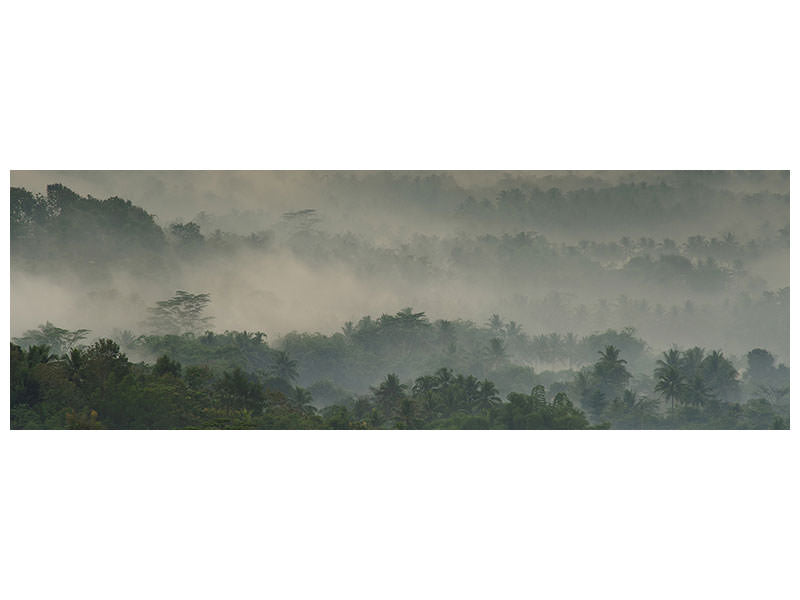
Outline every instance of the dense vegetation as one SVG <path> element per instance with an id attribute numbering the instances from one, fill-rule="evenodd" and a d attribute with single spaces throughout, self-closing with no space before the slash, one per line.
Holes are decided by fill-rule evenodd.
<path id="1" fill-rule="evenodd" d="M 593 363 L 581 369 L 536 374 L 532 368 L 513 364 L 506 353 L 504 341 L 515 327 L 494 315 L 484 328 L 441 320 L 433 327 L 422 314 L 409 309 L 374 320 L 366 316 L 357 326 L 347 323 L 342 333 L 329 336 L 290 335 L 272 349 L 261 332 L 195 333 L 200 318 L 196 308 L 208 301 L 207 296 L 182 292 L 152 308 L 155 316 L 169 321 L 180 333 L 138 336 L 124 331 L 119 340 L 129 348 L 159 357 L 151 362 L 131 363 L 116 341 L 102 338 L 88 347 L 79 343 L 89 333 L 85 330 L 69 331 L 47 323 L 11 345 L 11 426 L 17 428 L 435 428 L 458 429 L 717 428 L 789 428 L 788 369 L 763 348 L 750 351 L 744 377 L 721 352 L 692 348 L 685 351 L 669 350 L 657 360 L 651 377 L 633 375 L 619 348 L 627 349 L 639 364 L 646 365 L 644 343 L 628 331 L 564 340 L 555 335 L 528 342 L 528 350 L 551 352 L 566 346 L 577 363 L 597 345 L 606 344 Z M 347 392 L 349 371 L 361 369 L 366 372 L 390 365 L 395 355 L 416 357 L 403 363 L 416 377 L 388 373 L 364 394 Z M 458 352 L 465 339 L 480 340 L 482 336 L 490 342 L 477 353 Z M 307 371 L 331 377 L 300 386 L 300 372 Z M 465 375 L 448 365 L 467 366 L 471 374 Z M 512 391 L 506 392 L 504 401 L 496 381 Z M 445 365 L 426 373 L 426 364 Z"/>
<path id="2" fill-rule="evenodd" d="M 382 199 L 363 205 L 365 214 L 406 198 L 403 219 L 419 213 L 453 228 L 392 239 L 335 228 L 324 212 L 313 208 L 285 212 L 262 228 L 265 214 L 215 215 L 205 213 L 161 227 L 147 211 L 115 196 L 106 200 L 80 196 L 62 185 L 48 185 L 46 196 L 11 188 L 12 327 L 20 320 L 12 346 L 11 416 L 14 428 L 750 428 L 786 428 L 789 422 L 788 334 L 788 194 L 758 190 L 761 183 L 781 186 L 778 175 L 648 174 L 648 181 L 607 184 L 584 177 L 562 187 L 546 188 L 510 178 L 492 200 L 466 197 L 445 177 L 326 176 L 332 195 L 356 188 L 361 195 L 384 191 Z M 735 207 L 740 222 L 764 214 L 757 226 L 706 234 L 653 238 L 647 222 L 704 222 Z M 647 235 L 576 239 L 561 233 L 588 231 L 593 223 L 607 234 L 636 227 Z M 310 326 L 275 331 L 275 323 L 305 322 L 328 310 L 327 333 Z M 357 318 L 353 306 L 396 306 L 391 311 Z M 360 205 L 335 199 L 345 213 Z M 219 224 L 239 231 L 249 223 L 249 233 L 224 232 Z M 726 188 L 733 178 L 746 192 Z M 413 303 L 426 311 L 398 307 Z"/>

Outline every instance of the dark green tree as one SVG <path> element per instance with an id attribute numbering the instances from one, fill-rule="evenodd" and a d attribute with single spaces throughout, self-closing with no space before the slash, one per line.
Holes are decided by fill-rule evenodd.
<path id="1" fill-rule="evenodd" d="M 605 350 L 599 352 L 600 358 L 594 365 L 592 372 L 592 376 L 596 390 L 602 393 L 605 399 L 609 401 L 620 396 L 630 380 L 632 376 L 626 367 L 627 361 L 620 358 L 620 350 L 610 344 Z"/>
<path id="2" fill-rule="evenodd" d="M 276 351 L 273 355 L 273 363 L 270 370 L 273 375 L 288 382 L 293 382 L 298 378 L 297 361 L 290 358 L 289 354 L 285 351 Z"/>
<path id="3" fill-rule="evenodd" d="M 656 381 L 655 391 L 671 402 L 671 408 L 674 410 L 676 400 L 680 400 L 683 396 L 686 384 L 686 380 L 681 370 L 681 364 L 680 353 L 674 349 L 663 354 L 663 359 L 659 359 L 654 374 Z"/>
<path id="4" fill-rule="evenodd" d="M 378 406 L 386 419 L 390 418 L 394 416 L 401 400 L 406 397 L 405 395 L 406 385 L 401 383 L 398 374 L 391 373 L 386 376 L 385 380 L 381 382 L 377 388 L 371 388 L 376 399 Z"/>
<path id="5" fill-rule="evenodd" d="M 153 368 L 153 374 L 157 377 L 169 374 L 174 377 L 181 377 L 181 365 L 179 362 L 171 360 L 168 355 L 165 354 L 160 356 Z"/>

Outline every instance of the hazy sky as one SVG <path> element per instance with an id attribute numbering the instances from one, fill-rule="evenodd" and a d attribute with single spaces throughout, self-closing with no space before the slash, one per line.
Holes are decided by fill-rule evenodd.
<path id="1" fill-rule="evenodd" d="M 413 172 L 127 171 L 14 171 L 10 185 L 43 194 L 49 183 L 62 183 L 80 195 L 103 199 L 117 195 L 157 216 L 157 222 L 164 228 L 177 219 L 190 220 L 202 212 L 217 216 L 210 227 L 241 234 L 274 228 L 285 211 L 314 207 L 324 216 L 320 226 L 331 232 L 353 231 L 368 246 L 391 249 L 395 257 L 374 257 L 362 250 L 352 261 L 320 261 L 282 245 L 281 241 L 267 253 L 241 249 L 235 258 L 220 256 L 179 264 L 167 280 L 140 280 L 118 270 L 106 283 L 88 288 L 63 277 L 45 276 L 12 268 L 12 336 L 47 320 L 62 326 L 108 332 L 115 328 L 137 328 L 147 306 L 179 289 L 211 293 L 217 329 L 261 329 L 273 335 L 295 330 L 335 331 L 346 321 L 412 306 L 436 318 L 470 318 L 482 323 L 493 311 L 524 324 L 532 334 L 547 326 L 565 332 L 576 325 L 567 318 L 544 318 L 537 303 L 554 291 L 562 292 L 573 308 L 607 299 L 612 303 L 620 295 L 680 306 L 687 300 L 726 307 L 737 299 L 734 293 L 709 298 L 669 294 L 662 290 L 619 284 L 615 278 L 588 280 L 584 269 L 562 274 L 563 286 L 527 276 L 526 265 L 478 262 L 473 272 L 453 268 L 452 245 L 430 243 L 427 257 L 413 237 L 420 232 L 457 240 L 468 225 L 465 247 L 486 253 L 475 240 L 489 232 L 517 233 L 528 224 L 454 221 L 457 207 L 469 196 L 494 200 L 500 190 L 535 184 L 544 190 L 557 186 L 563 191 L 581 188 L 600 188 L 622 182 L 666 182 L 691 191 L 694 172 L 469 172 L 438 172 L 438 186 L 413 187 Z M 788 203 L 777 200 L 768 205 L 715 212 L 670 223 L 628 224 L 621 214 L 617 231 L 589 226 L 575 233 L 574 240 L 618 240 L 621 235 L 671 237 L 681 244 L 691 235 L 719 236 L 730 227 L 744 243 L 750 236 L 775 236 L 778 229 L 788 223 Z M 739 194 L 763 191 L 788 195 L 788 173 L 769 172 L 752 174 L 726 173 L 699 177 L 703 184 Z M 758 280 L 742 281 L 735 290 L 774 290 L 788 285 L 788 253 L 781 250 L 747 266 Z M 657 343 L 692 343 L 695 326 L 687 323 L 687 332 L 659 331 Z M 399 266 L 404 255 L 422 257 L 433 271 L 410 274 Z M 712 329 L 713 343 L 728 342 L 735 332 Z M 539 231 L 560 244 L 566 233 L 545 230 Z M 623 322 L 596 321 L 584 327 L 625 326 Z M 331 248 L 320 244 L 322 256 Z"/>

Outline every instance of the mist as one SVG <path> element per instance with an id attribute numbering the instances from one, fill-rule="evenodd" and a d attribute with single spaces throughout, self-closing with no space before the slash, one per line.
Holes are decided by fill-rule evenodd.
<path id="1" fill-rule="evenodd" d="M 592 352 L 576 358 L 539 351 L 535 341 L 549 335 L 585 339 L 623 330 L 642 343 L 641 356 L 627 356 L 644 391 L 657 358 L 669 348 L 722 350 L 742 373 L 750 350 L 764 348 L 779 362 L 789 362 L 789 175 L 785 172 L 48 172 L 12 171 L 11 336 L 20 339 L 46 322 L 68 330 L 89 329 L 91 339 L 162 334 L 146 324 L 154 306 L 181 290 L 210 296 L 206 310 L 212 332 L 263 332 L 271 349 L 292 348 L 299 361 L 299 382 L 306 387 L 328 381 L 349 394 L 366 394 L 387 368 L 410 380 L 423 374 L 417 361 L 402 353 L 361 372 L 340 375 L 315 363 L 296 336 L 317 334 L 332 342 L 355 324 L 372 322 L 410 308 L 435 329 L 443 322 L 457 323 L 458 364 L 485 378 L 494 372 L 476 358 L 493 337 L 502 341 L 509 362 L 532 375 L 499 378 L 502 392 L 525 392 L 538 373 L 572 371 L 592 364 Z M 150 363 L 156 359 L 153 348 L 132 344 L 123 349 L 134 359 Z M 488 325 L 494 314 L 503 327 Z"/>

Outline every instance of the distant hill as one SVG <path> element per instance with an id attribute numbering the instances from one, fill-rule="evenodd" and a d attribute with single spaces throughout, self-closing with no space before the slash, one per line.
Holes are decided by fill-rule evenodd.
<path id="1" fill-rule="evenodd" d="M 12 262 L 29 270 L 37 271 L 59 269 L 66 266 L 89 277 L 100 275 L 107 268 L 124 266 L 133 272 L 141 272 L 160 267 L 162 254 L 167 244 L 165 234 L 148 212 L 117 196 L 102 200 L 91 197 L 82 197 L 61 184 L 47 185 L 47 196 L 32 193 L 22 188 L 12 187 L 10 191 L 11 235 Z"/>

